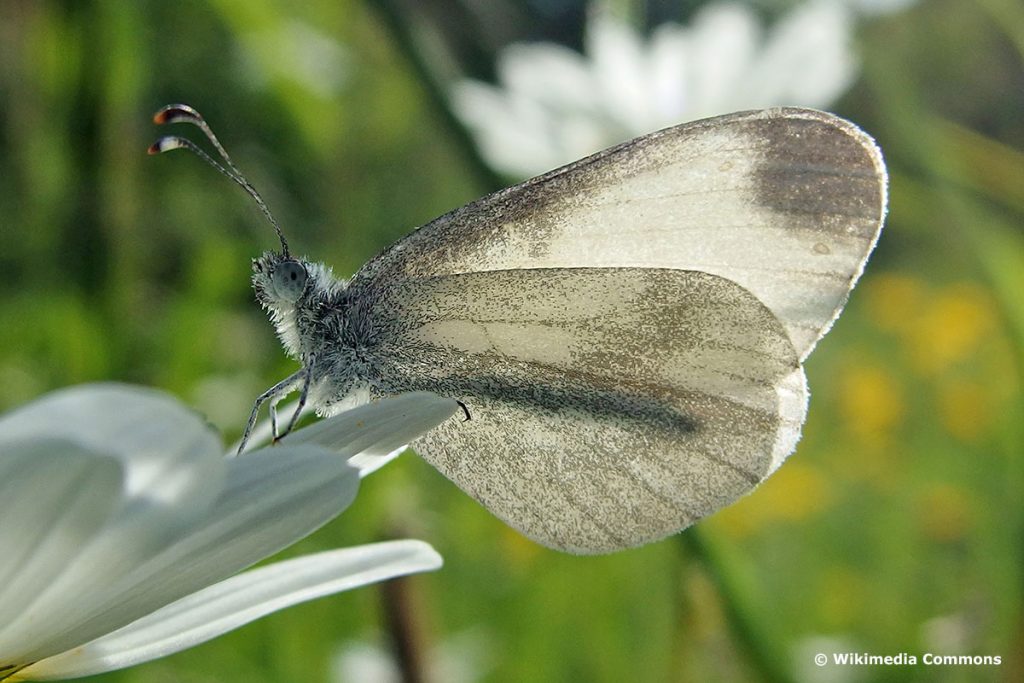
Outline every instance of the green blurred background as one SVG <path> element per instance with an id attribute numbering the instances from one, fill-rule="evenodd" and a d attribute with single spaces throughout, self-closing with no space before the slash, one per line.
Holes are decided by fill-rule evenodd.
<path id="1" fill-rule="evenodd" d="M 813 399 L 803 439 L 789 462 L 754 494 L 677 538 L 609 557 L 577 558 L 542 549 L 502 525 L 415 456 L 406 456 L 366 481 L 354 507 L 288 555 L 404 535 L 428 540 L 446 557 L 444 570 L 409 580 L 399 601 L 414 627 L 426 667 L 448 662 L 435 679 L 457 681 L 1024 680 L 1024 568 L 1022 352 L 1024 333 L 1024 6 L 1017 0 L 924 1 L 857 21 L 858 79 L 832 108 L 875 135 L 891 166 L 891 211 L 883 238 L 846 312 L 807 364 Z M 459 75 L 493 78 L 495 54 L 511 40 L 549 40 L 580 48 L 586 10 L 580 1 L 322 0 L 293 5 L 279 0 L 151 2 L 0 0 L 0 273 L 0 408 L 13 407 L 57 386 L 116 379 L 165 388 L 200 410 L 234 439 L 256 394 L 293 370 L 248 289 L 249 259 L 276 244 L 272 232 L 237 188 L 185 154 L 150 159 L 144 149 L 159 133 L 149 118 L 160 105 L 184 100 L 202 111 L 277 215 L 295 250 L 328 262 L 343 276 L 411 228 L 499 186 L 446 104 L 441 87 Z M 95 681 L 333 681 L 365 659 L 387 654 L 392 631 L 382 591 L 374 587 L 286 610 L 191 651 Z M 814 652 L 1001 654 L 1000 667 L 815 668 Z M 686 23 L 701 2 L 611 2 L 641 30 L 668 19 Z M 768 21 L 787 7 L 763 1 L 755 7 Z M 490 21 L 468 28 L 486 5 Z"/>

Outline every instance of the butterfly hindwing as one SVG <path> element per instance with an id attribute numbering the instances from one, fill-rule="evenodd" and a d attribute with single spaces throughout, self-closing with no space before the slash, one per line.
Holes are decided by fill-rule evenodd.
<path id="1" fill-rule="evenodd" d="M 807 402 L 797 354 L 775 316 L 749 292 L 728 280 L 700 272 L 653 269 L 586 268 L 497 271 L 403 279 L 361 298 L 375 300 L 370 319 L 382 333 L 369 364 L 381 369 L 375 383 L 384 395 L 422 388 L 461 400 L 472 419 L 457 416 L 413 444 L 421 455 L 497 515 L 541 544 L 576 552 L 606 552 L 639 544 L 673 533 L 752 490 L 794 447 Z"/>

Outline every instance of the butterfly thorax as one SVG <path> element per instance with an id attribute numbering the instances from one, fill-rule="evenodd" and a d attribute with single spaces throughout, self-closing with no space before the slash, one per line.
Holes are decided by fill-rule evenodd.
<path id="1" fill-rule="evenodd" d="M 328 317 L 338 318 L 342 316 L 343 297 L 347 282 L 335 277 L 330 268 L 323 264 L 294 258 L 268 251 L 254 261 L 252 283 L 257 299 L 266 311 L 288 355 L 305 364 L 316 349 L 322 348 L 323 321 Z"/>
<path id="2" fill-rule="evenodd" d="M 362 322 L 367 318 L 360 309 L 368 302 L 368 297 L 352 297 L 348 289 L 348 282 L 334 276 L 330 268 L 320 263 L 290 258 L 277 253 L 269 252 L 253 262 L 253 286 L 258 300 L 265 309 L 288 355 L 300 363 L 310 377 L 309 403 L 324 415 L 366 401 L 373 364 L 367 353 L 367 347 L 372 343 Z"/>

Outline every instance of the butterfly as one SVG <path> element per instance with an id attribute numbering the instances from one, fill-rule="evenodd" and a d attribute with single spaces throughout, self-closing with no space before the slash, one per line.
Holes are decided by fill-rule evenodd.
<path id="1" fill-rule="evenodd" d="M 250 192 L 276 228 L 282 248 L 253 260 L 253 288 L 299 370 L 259 397 L 245 433 L 248 437 L 262 404 L 270 401 L 276 436 L 290 431 L 304 403 L 327 415 L 375 398 L 421 389 L 458 400 L 464 410 L 411 444 L 422 457 L 505 522 L 541 544 L 571 553 L 604 553 L 644 544 L 677 532 L 748 493 L 778 468 L 797 445 L 809 402 L 803 363 L 838 316 L 878 239 L 887 207 L 887 175 L 880 150 L 869 136 L 847 120 L 813 109 L 783 108 L 743 112 L 687 123 L 637 138 L 471 203 L 422 226 L 371 259 L 348 280 L 335 277 L 326 265 L 292 255 L 279 227 L 196 111 L 185 105 L 171 105 L 156 115 L 159 123 L 186 122 L 200 126 L 228 164 L 223 168 L 185 138 L 163 137 L 150 151 L 190 147 Z M 283 396 L 298 391 L 300 407 L 281 430 L 273 407 Z"/>

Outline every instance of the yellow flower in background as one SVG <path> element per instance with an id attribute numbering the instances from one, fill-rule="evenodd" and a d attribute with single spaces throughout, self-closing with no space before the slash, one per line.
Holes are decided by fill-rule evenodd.
<path id="1" fill-rule="evenodd" d="M 935 420 L 950 435 L 963 442 L 977 441 L 990 433 L 1005 410 L 1004 406 L 1016 392 L 1015 373 L 1000 326 L 997 308 L 989 292 L 976 283 L 963 281 L 942 285 L 933 285 L 913 276 L 884 272 L 867 282 L 865 288 L 869 317 L 878 328 L 896 336 L 900 348 L 897 361 L 925 380 L 923 396 L 930 419 Z M 886 415 L 901 403 L 897 375 L 883 376 L 885 372 L 880 367 L 869 373 L 853 371 L 844 388 L 844 409 L 858 416 L 850 425 L 863 436 L 881 435 L 894 426 L 900 414 Z"/>
<path id="2" fill-rule="evenodd" d="M 866 278 L 860 287 L 869 313 L 869 319 L 878 327 L 886 332 L 899 333 L 905 332 L 911 324 L 913 311 L 922 310 L 925 299 L 929 296 L 926 285 L 920 279 L 904 274 L 892 272 L 872 273 L 871 278 Z"/>
<path id="3" fill-rule="evenodd" d="M 927 375 L 939 373 L 980 350 L 981 345 L 995 329 L 995 308 L 989 294 L 975 283 L 963 282 L 946 286 L 927 299 L 927 304 L 915 318 L 908 340 L 911 364 L 920 372 Z"/>
<path id="4" fill-rule="evenodd" d="M 871 592 L 864 575 L 849 567 L 839 565 L 826 568 L 819 580 L 817 590 L 819 610 L 829 628 L 847 628 L 856 621 L 870 602 L 867 598 Z"/>
<path id="5" fill-rule="evenodd" d="M 938 392 L 939 413 L 943 426 L 953 436 L 962 441 L 968 442 L 977 440 L 989 432 L 998 410 L 994 404 L 998 401 L 993 395 L 989 387 L 975 380 L 955 379 L 940 385 Z"/>
<path id="6" fill-rule="evenodd" d="M 903 420 L 906 410 L 903 385 L 891 372 L 878 365 L 858 364 L 843 369 L 838 378 L 840 407 L 839 414 L 844 416 L 844 425 L 858 441 L 877 448 L 891 440 L 892 433 Z"/>
<path id="7" fill-rule="evenodd" d="M 968 494 L 961 488 L 945 482 L 936 482 L 925 487 L 918 495 L 918 501 L 916 506 L 918 522 L 924 535 L 929 539 L 940 542 L 952 542 L 960 540 L 970 533 L 973 523 L 973 506 Z"/>
<path id="8" fill-rule="evenodd" d="M 937 374 L 978 351 L 982 343 L 994 330 L 996 317 L 995 304 L 985 289 L 972 282 L 958 282 L 941 286 L 932 285 L 912 276 L 890 273 L 885 273 L 873 277 L 865 283 L 866 299 L 871 319 L 880 329 L 897 334 L 906 346 L 907 360 L 916 371 L 923 375 L 929 376 Z"/>

